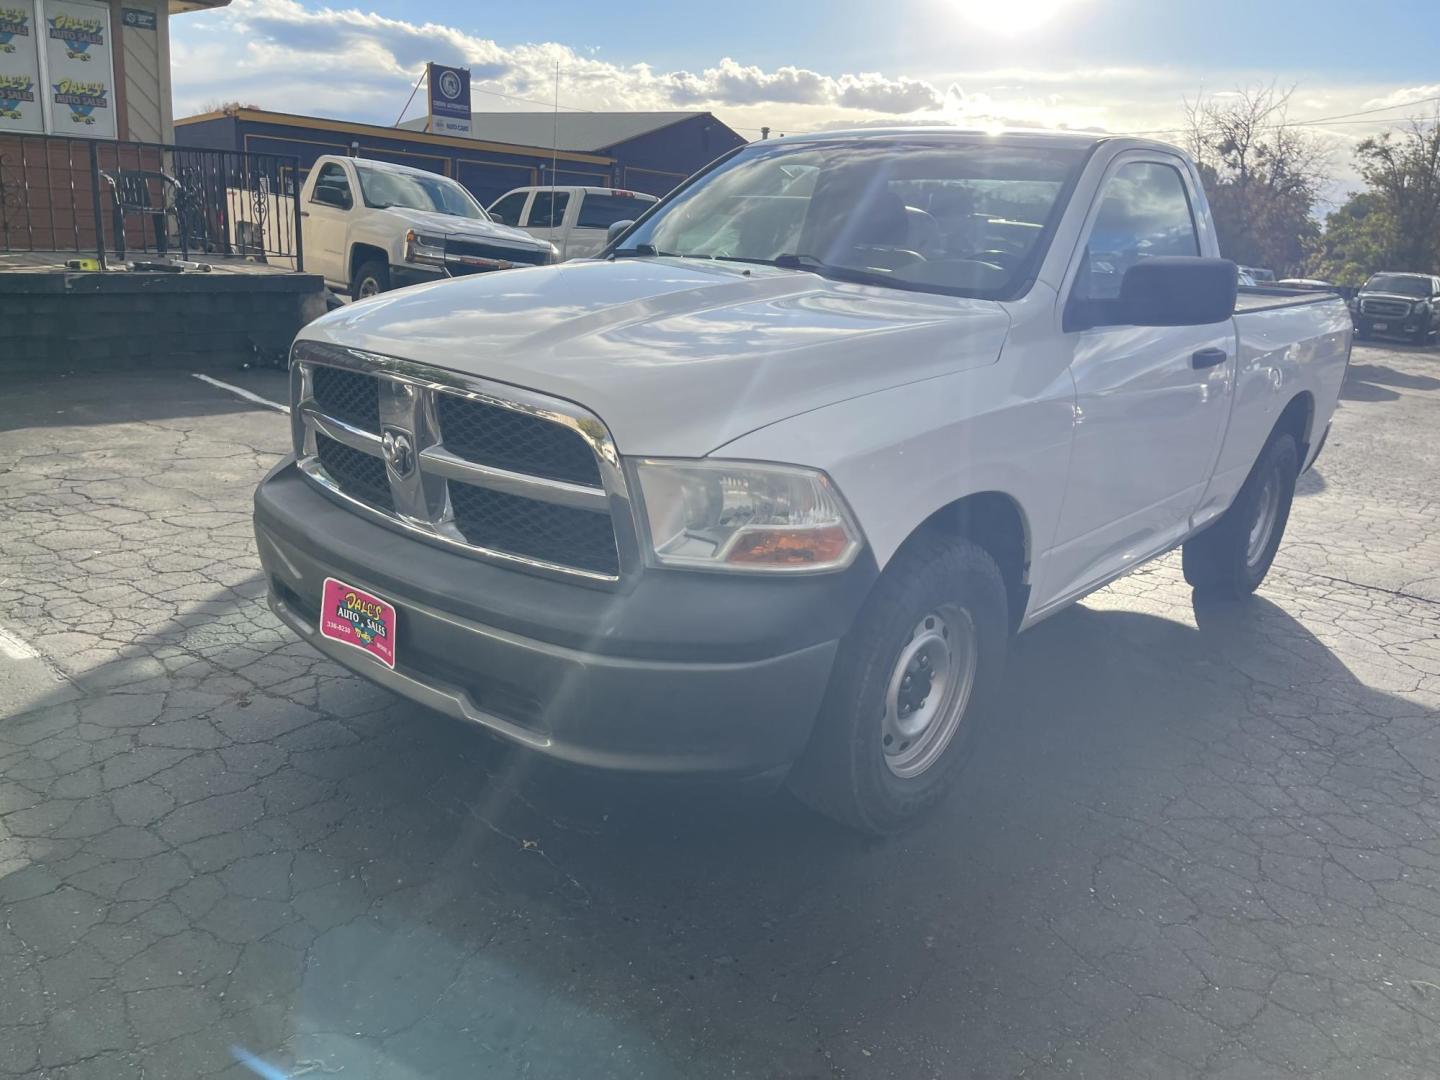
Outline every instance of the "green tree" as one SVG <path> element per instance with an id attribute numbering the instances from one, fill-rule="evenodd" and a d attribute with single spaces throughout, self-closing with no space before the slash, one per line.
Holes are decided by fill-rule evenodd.
<path id="1" fill-rule="evenodd" d="M 1417 272 L 1440 272 L 1440 114 L 1427 121 L 1413 120 L 1403 132 L 1388 131 L 1360 143 L 1356 150 L 1356 162 L 1377 208 L 1382 212 L 1389 231 L 1388 265 L 1374 267 Z"/>
<path id="2" fill-rule="evenodd" d="M 1359 286 L 1376 270 L 1400 265 L 1395 250 L 1396 227 L 1393 219 L 1374 192 L 1362 192 L 1353 195 L 1327 219 L 1321 241 L 1309 264 L 1309 273 L 1313 276 L 1342 286 Z"/>

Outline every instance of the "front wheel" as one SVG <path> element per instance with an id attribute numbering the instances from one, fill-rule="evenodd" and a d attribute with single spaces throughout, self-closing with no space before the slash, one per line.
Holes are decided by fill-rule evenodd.
<path id="1" fill-rule="evenodd" d="M 1220 597 L 1241 598 L 1254 592 L 1267 575 L 1282 539 L 1290 511 L 1299 470 L 1299 454 L 1295 438 L 1286 432 L 1271 437 L 1228 511 L 1211 526 L 1183 545 L 1183 572 L 1188 583 L 1199 593 Z"/>
<path id="2" fill-rule="evenodd" d="M 1000 679 L 1010 636 L 1006 587 L 993 557 L 971 541 L 924 533 L 910 541 L 884 572 L 837 656 L 831 683 L 810 743 L 789 779 L 794 794 L 817 810 L 864 833 L 883 834 L 899 831 L 937 803 L 955 782 L 972 749 L 978 717 Z"/>
<path id="3" fill-rule="evenodd" d="M 361 264 L 357 269 L 352 287 L 352 296 L 358 300 L 377 295 L 390 289 L 389 267 L 377 260 L 370 260 Z"/>

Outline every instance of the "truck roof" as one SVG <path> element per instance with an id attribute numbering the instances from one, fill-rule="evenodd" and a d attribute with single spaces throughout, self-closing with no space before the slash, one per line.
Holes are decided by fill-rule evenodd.
<path id="1" fill-rule="evenodd" d="M 505 194 L 507 195 L 522 191 L 584 192 L 588 194 L 601 194 L 635 198 L 652 201 L 659 201 L 659 197 L 648 193 L 630 189 L 595 185 L 535 184 L 537 185 L 524 185 L 509 189 Z"/>
<path id="2" fill-rule="evenodd" d="M 941 137 L 962 141 L 986 140 L 1012 145 L 1035 144 L 1074 149 L 1085 149 L 1102 142 L 1115 142 L 1139 148 L 1162 148 L 1169 151 L 1178 150 L 1176 146 L 1161 141 L 1120 134 L 1097 132 L 1017 128 L 991 129 L 975 129 L 938 125 L 919 125 L 834 130 L 782 137 L 786 143 L 803 142 L 852 141 L 859 139 L 883 140 L 921 136 L 926 138 Z"/>
<path id="3" fill-rule="evenodd" d="M 342 154 L 326 154 L 320 158 L 331 158 L 349 161 L 379 170 L 428 177 L 437 177 L 449 179 L 445 174 L 425 169 L 403 165 L 381 160 L 358 157 L 352 157 Z"/>

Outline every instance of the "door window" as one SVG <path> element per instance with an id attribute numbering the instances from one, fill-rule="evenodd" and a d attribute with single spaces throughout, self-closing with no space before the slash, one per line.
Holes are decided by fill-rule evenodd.
<path id="1" fill-rule="evenodd" d="M 557 192 L 549 190 L 536 191 L 529 211 L 528 222 L 529 227 L 540 228 L 549 228 L 562 226 L 569 197 L 569 192 Z"/>
<path id="2" fill-rule="evenodd" d="M 353 204 L 350 186 L 343 167 L 336 163 L 326 163 L 321 169 L 310 201 L 348 210 Z"/>
<path id="3" fill-rule="evenodd" d="M 528 191 L 517 191 L 504 196 L 489 207 L 488 212 L 493 219 L 503 224 L 514 226 L 519 226 L 525 203 L 529 195 Z"/>
<path id="4" fill-rule="evenodd" d="M 618 221 L 636 219 L 653 205 L 653 201 L 627 196 L 588 193 L 581 204 L 577 226 L 583 228 L 606 228 Z"/>
<path id="5" fill-rule="evenodd" d="M 1161 256 L 1197 256 L 1201 252 L 1190 204 L 1180 172 L 1172 166 L 1148 162 L 1132 162 L 1121 167 L 1104 185 L 1101 201 L 1072 291 L 1072 298 L 1081 301 L 1105 301 L 1119 298 L 1121 279 L 1130 267 L 1147 258 Z"/>

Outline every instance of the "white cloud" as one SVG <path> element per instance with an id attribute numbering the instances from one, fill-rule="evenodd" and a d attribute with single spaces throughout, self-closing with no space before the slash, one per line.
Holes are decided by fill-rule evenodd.
<path id="1" fill-rule="evenodd" d="M 560 64 L 562 104 L 593 109 L 725 108 L 758 105 L 820 106 L 833 110 L 903 114 L 940 107 L 942 94 L 926 81 L 871 72 L 830 75 L 791 65 L 768 70 L 727 58 L 700 71 L 657 72 L 645 64 L 621 66 L 564 45 L 548 43 L 505 46 L 449 26 L 412 23 L 354 9 L 308 9 L 293 0 L 237 0 L 232 6 L 204 16 L 189 16 L 175 23 L 174 82 L 178 113 L 183 114 L 212 99 L 242 99 L 280 110 L 309 111 L 321 106 L 351 117 L 372 115 L 385 100 L 400 103 L 426 60 L 470 66 L 477 108 L 523 107 L 550 101 L 556 63 Z"/>
<path id="2" fill-rule="evenodd" d="M 216 100 L 240 100 L 280 111 L 393 123 L 426 60 L 471 67 L 476 109 L 540 109 L 551 103 L 557 62 L 561 68 L 560 100 L 563 106 L 599 110 L 707 109 L 750 138 L 766 125 L 776 134 L 893 122 L 1144 132 L 1179 139 L 1183 100 L 1201 88 L 1220 99 L 1235 87 L 1276 77 L 1252 72 L 1134 65 L 1045 65 L 1037 55 L 1029 67 L 1000 62 L 987 70 L 825 73 L 790 64 L 768 69 L 726 56 L 698 70 L 658 70 L 647 64 L 616 65 L 593 49 L 550 42 L 503 44 L 451 26 L 392 18 L 357 9 L 309 8 L 294 0 L 236 0 L 227 8 L 177 17 L 172 23 L 172 62 L 176 114 L 183 117 Z M 1440 85 L 1348 84 L 1305 77 L 1291 105 L 1290 118 L 1297 121 L 1398 105 L 1440 95 Z M 1333 142 L 1337 164 L 1335 192 L 1355 185 L 1349 154 L 1358 139 L 1434 105 L 1310 128 Z M 1011 0 L 975 0 L 974 9 L 1006 10 Z"/>

